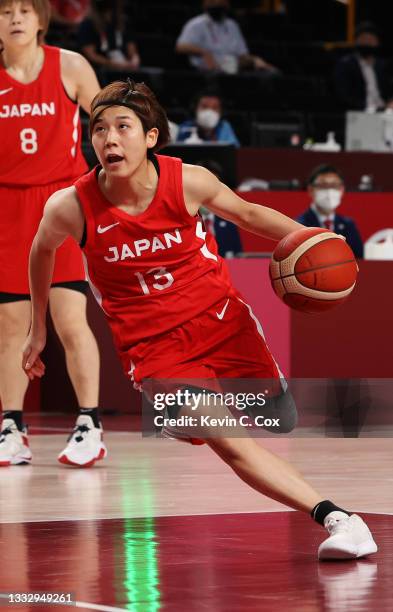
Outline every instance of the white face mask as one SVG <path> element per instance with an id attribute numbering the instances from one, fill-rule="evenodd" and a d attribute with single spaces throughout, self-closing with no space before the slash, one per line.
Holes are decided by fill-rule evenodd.
<path id="1" fill-rule="evenodd" d="M 201 128 L 210 130 L 216 127 L 220 119 L 220 114 L 216 111 L 212 109 L 203 109 L 197 111 L 196 118 L 197 123 Z"/>
<path id="2" fill-rule="evenodd" d="M 342 197 L 342 192 L 337 189 L 315 189 L 314 196 L 315 203 L 321 210 L 327 214 L 332 212 L 340 205 Z"/>

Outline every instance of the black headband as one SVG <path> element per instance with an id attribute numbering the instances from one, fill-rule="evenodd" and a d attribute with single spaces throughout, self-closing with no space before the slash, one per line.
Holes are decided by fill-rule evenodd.
<path id="1" fill-rule="evenodd" d="M 128 102 L 123 98 L 123 99 L 107 99 L 102 101 L 95 105 L 94 110 L 93 108 L 94 112 L 99 106 L 104 106 L 108 107 L 115 106 L 124 106 L 133 109 L 134 105 Z M 105 109 L 103 109 L 99 112 L 101 112 Z"/>
<path id="2" fill-rule="evenodd" d="M 103 100 L 96 104 L 93 110 L 94 111 L 100 106 L 110 107 L 117 106 L 123 106 L 134 110 L 134 105 L 127 100 L 134 94 L 139 95 L 141 94 L 135 88 L 135 83 L 129 78 L 127 78 L 127 83 L 129 87 L 129 91 L 121 98 L 110 98 Z M 94 117 L 94 124 L 99 116 L 105 109 L 104 108 Z"/>

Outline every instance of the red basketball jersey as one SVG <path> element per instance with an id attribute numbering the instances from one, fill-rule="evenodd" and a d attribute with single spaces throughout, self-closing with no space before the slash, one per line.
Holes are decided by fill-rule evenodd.
<path id="1" fill-rule="evenodd" d="M 60 61 L 60 48 L 43 46 L 45 56 L 43 66 L 36 80 L 28 84 L 21 83 L 11 77 L 4 68 L 0 66 L 0 130 L 1 136 L 0 159 L 0 185 L 20 187 L 44 185 L 70 179 L 70 183 L 86 171 L 87 165 L 80 150 L 81 132 L 79 106 L 68 97 L 61 80 Z"/>
<path id="2" fill-rule="evenodd" d="M 157 191 L 147 210 L 137 216 L 132 216 L 111 204 L 104 196 L 99 188 L 97 168 L 79 179 L 75 185 L 86 218 L 87 236 L 84 251 L 88 277 L 95 295 L 107 316 L 118 350 L 124 351 L 144 339 L 167 332 L 200 314 L 226 296 L 234 294 L 224 262 L 218 255 L 215 240 L 209 240 L 209 249 L 205 241 L 206 234 L 200 216 L 190 216 L 185 205 L 182 186 L 182 163 L 180 159 L 158 155 L 157 159 L 160 169 Z"/>

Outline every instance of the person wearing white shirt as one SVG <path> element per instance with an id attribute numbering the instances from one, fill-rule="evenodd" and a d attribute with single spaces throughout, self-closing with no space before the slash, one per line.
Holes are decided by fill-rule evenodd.
<path id="1" fill-rule="evenodd" d="M 258 56 L 251 55 L 239 26 L 236 21 L 228 16 L 229 0 L 203 0 L 203 13 L 186 22 L 176 43 L 176 51 L 181 54 L 185 54 L 189 56 L 192 66 L 202 71 L 214 71 L 235 74 L 242 68 L 275 72 L 277 69 Z"/>

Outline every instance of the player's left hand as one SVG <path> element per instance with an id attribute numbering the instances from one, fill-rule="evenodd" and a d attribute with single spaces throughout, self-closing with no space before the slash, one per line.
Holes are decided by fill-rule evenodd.
<path id="1" fill-rule="evenodd" d="M 23 347 L 22 368 L 30 380 L 32 380 L 36 377 L 41 378 L 45 372 L 45 366 L 39 356 L 45 346 L 46 340 L 46 333 L 37 335 L 30 332 Z"/>

